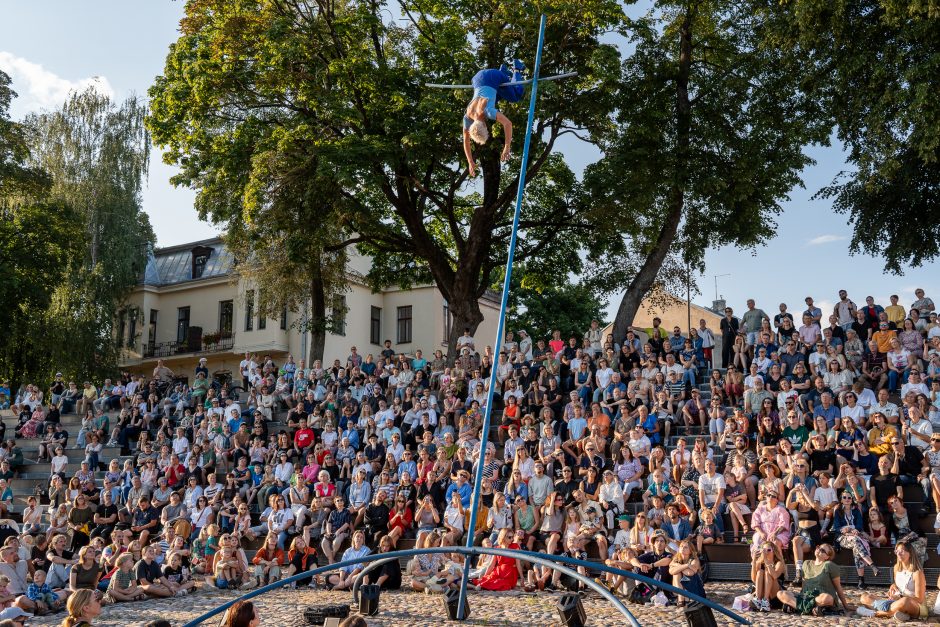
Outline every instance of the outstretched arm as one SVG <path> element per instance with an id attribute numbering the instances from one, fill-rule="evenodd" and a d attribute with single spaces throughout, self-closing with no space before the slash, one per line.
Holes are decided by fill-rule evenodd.
<path id="1" fill-rule="evenodd" d="M 468 164 L 470 177 L 474 177 L 476 173 L 476 169 L 472 152 L 471 140 L 468 129 L 463 129 L 463 143 L 464 151 Z"/>
<path id="2" fill-rule="evenodd" d="M 503 127 L 505 137 L 504 148 L 501 155 L 501 161 L 507 161 L 510 155 L 511 150 L 512 130 L 512 123 L 505 115 L 498 111 L 496 119 Z"/>

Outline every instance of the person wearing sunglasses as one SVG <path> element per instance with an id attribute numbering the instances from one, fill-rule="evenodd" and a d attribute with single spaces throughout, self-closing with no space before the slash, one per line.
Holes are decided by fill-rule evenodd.
<path id="1" fill-rule="evenodd" d="M 862 512 L 851 493 L 846 491 L 841 494 L 839 504 L 833 515 L 833 529 L 837 535 L 836 540 L 841 547 L 852 551 L 854 563 L 858 577 L 858 589 L 865 589 L 865 566 L 870 567 L 875 578 L 880 572 L 874 564 L 871 557 L 870 543 L 871 537 L 865 532 Z"/>
<path id="2" fill-rule="evenodd" d="M 788 590 L 782 590 L 777 593 L 777 597 L 784 605 L 784 611 L 788 613 L 795 612 L 804 615 L 823 616 L 827 610 L 838 608 L 837 603 L 848 613 L 852 611 L 841 584 L 840 567 L 833 562 L 835 551 L 830 544 L 821 544 L 815 548 L 814 559 L 805 561 L 802 566 L 803 586 L 802 590 L 796 594 Z"/>
<path id="3" fill-rule="evenodd" d="M 768 612 L 772 609 L 780 609 L 781 603 L 777 598 L 778 592 L 784 588 L 786 573 L 786 561 L 778 545 L 773 542 L 762 542 L 751 568 L 751 579 L 755 587 L 752 603 L 755 610 L 762 612 Z"/>
<path id="4" fill-rule="evenodd" d="M 929 616 L 929 607 L 926 601 L 926 580 L 922 564 L 913 546 L 904 541 L 899 541 L 895 549 L 896 563 L 893 570 L 893 582 L 889 590 L 889 599 L 877 599 L 867 592 L 862 594 L 857 614 L 863 617 L 892 618 L 899 622 L 906 622 L 913 619 L 924 620 Z"/>
<path id="5" fill-rule="evenodd" d="M 936 506 L 936 511 L 940 512 L 940 433 L 931 435 L 930 446 L 924 451 L 923 470 L 921 477 L 921 483 L 924 490 L 925 497 L 924 502 L 925 508 L 931 505 Z"/>

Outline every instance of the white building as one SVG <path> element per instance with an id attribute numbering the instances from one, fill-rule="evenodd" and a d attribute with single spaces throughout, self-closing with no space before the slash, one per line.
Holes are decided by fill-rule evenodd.
<path id="1" fill-rule="evenodd" d="M 304 312 L 283 312 L 279 318 L 259 318 L 255 304 L 258 290 L 237 275 L 233 257 L 218 238 L 154 250 L 148 260 L 145 272 L 118 315 L 117 331 L 124 347 L 120 366 L 132 372 L 149 372 L 160 358 L 173 370 L 185 374 L 191 373 L 199 358 L 208 357 L 210 372 L 229 370 L 237 374 L 238 364 L 245 351 L 272 356 L 279 364 L 289 352 L 297 361 L 308 358 L 309 338 L 297 325 Z M 325 360 L 344 359 L 354 345 L 362 355 L 380 353 L 387 338 L 395 351 L 412 354 L 420 348 L 429 359 L 437 349 L 446 350 L 450 319 L 446 302 L 433 284 L 405 290 L 392 287 L 373 293 L 363 279 L 369 269 L 370 259 L 352 252 L 347 270 L 349 289 L 334 305 L 346 311 L 343 321 L 326 337 Z M 499 300 L 489 294 L 479 301 L 485 318 L 475 333 L 478 346 L 491 345 L 495 339 Z"/>

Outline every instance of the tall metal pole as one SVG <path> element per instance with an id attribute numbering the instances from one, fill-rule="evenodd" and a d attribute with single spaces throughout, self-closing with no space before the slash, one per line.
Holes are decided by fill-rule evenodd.
<path id="1" fill-rule="evenodd" d="M 691 337 L 691 331 L 692 327 L 691 320 L 691 270 L 690 263 L 687 262 L 687 334 Z"/>
<path id="2" fill-rule="evenodd" d="M 494 351 L 497 356 L 497 363 L 492 364 L 482 430 L 480 448 L 476 470 L 470 515 L 468 525 L 466 546 L 471 549 L 474 543 L 475 529 L 480 503 L 484 457 L 488 442 L 493 406 L 494 393 L 497 383 L 497 371 L 498 355 L 503 341 L 506 312 L 511 281 L 511 277 L 526 179 L 526 172 L 535 112 L 541 56 L 543 48 L 546 23 L 546 15 L 542 14 L 540 19 L 539 34 L 532 79 L 532 85 L 524 144 L 521 162 L 511 236 L 505 271 L 501 305 L 498 320 L 496 341 L 494 345 Z M 464 610 L 467 597 L 467 589 L 471 563 L 471 555 L 466 555 L 458 603 L 458 620 L 466 619 Z"/>

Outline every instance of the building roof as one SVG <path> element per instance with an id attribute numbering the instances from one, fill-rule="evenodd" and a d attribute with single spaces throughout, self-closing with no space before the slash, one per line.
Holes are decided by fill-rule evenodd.
<path id="1" fill-rule="evenodd" d="M 200 241 L 148 251 L 147 263 L 138 284 L 153 286 L 165 286 L 178 284 L 194 280 L 192 274 L 194 249 L 200 248 L 208 250 L 209 256 L 201 276 L 197 280 L 228 276 L 234 268 L 234 258 L 218 237 Z"/>

